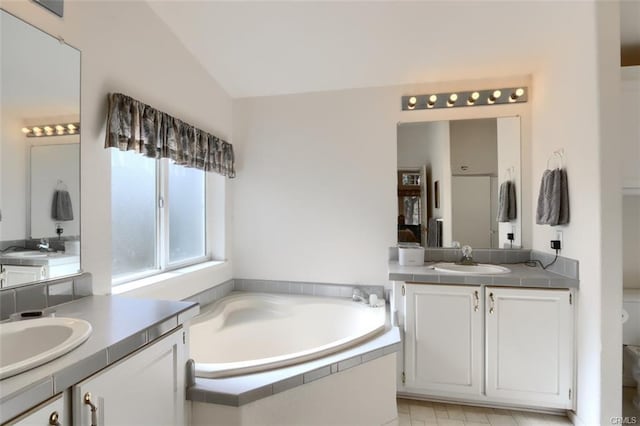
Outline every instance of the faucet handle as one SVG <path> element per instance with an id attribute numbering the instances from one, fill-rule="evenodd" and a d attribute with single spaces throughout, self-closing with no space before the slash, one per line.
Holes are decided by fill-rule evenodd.
<path id="1" fill-rule="evenodd" d="M 473 250 L 471 246 L 467 245 L 464 245 L 461 250 L 464 257 L 466 258 L 470 258 Z"/>

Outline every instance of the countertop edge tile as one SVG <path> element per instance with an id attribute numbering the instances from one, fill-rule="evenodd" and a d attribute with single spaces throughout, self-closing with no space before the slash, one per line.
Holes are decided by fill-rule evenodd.
<path id="1" fill-rule="evenodd" d="M 0 404 L 3 408 L 0 411 L 0 423 L 4 424 L 7 421 L 19 415 L 28 409 L 39 404 L 55 395 L 53 388 L 53 379 L 49 376 L 44 379 L 29 386 L 29 389 L 23 392 L 17 392 L 0 400 Z"/>

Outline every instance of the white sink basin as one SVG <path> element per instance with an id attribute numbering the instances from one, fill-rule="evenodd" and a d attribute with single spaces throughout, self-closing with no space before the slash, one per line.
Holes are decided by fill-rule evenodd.
<path id="1" fill-rule="evenodd" d="M 86 321 L 80 319 L 47 317 L 35 319 L 18 321 L 0 324 L 0 380 L 43 364 L 63 355 L 77 347 L 89 337 L 92 331 L 91 325 Z"/>
<path id="2" fill-rule="evenodd" d="M 16 252 L 13 252 L 2 254 L 3 257 L 18 258 L 37 258 L 48 257 L 50 253 L 45 253 L 37 251 L 20 251 Z"/>
<path id="3" fill-rule="evenodd" d="M 461 265 L 453 263 L 439 263 L 433 266 L 436 271 L 459 274 L 466 275 L 489 274 L 504 274 L 512 271 L 508 268 L 497 265 L 486 264 L 468 265 Z"/>

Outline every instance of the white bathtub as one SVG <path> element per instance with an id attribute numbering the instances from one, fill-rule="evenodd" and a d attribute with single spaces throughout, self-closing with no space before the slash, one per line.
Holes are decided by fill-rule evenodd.
<path id="1" fill-rule="evenodd" d="M 362 342 L 385 330 L 385 307 L 374 307 L 344 299 L 289 295 L 254 293 L 233 293 L 203 310 L 192 322 L 190 329 L 190 353 L 195 362 L 196 377 L 215 378 L 228 377 L 282 367 L 322 357 Z"/>

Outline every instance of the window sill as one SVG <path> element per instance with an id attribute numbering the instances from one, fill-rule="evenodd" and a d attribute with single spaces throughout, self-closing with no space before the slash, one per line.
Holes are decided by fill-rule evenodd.
<path id="1" fill-rule="evenodd" d="M 229 263 L 226 261 L 207 261 L 204 262 L 151 276 L 125 283 L 112 287 L 111 294 L 114 295 L 120 295 L 147 287 L 158 285 L 170 280 L 199 271 L 210 268 L 217 268 Z"/>

